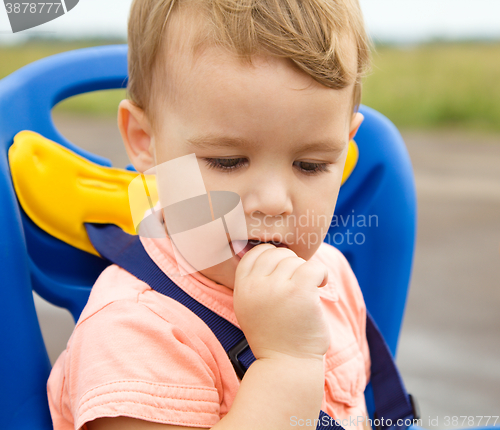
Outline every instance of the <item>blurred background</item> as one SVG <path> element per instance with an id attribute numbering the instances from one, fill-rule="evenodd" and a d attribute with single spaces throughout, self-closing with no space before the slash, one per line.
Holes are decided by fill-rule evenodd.
<path id="1" fill-rule="evenodd" d="M 392 120 L 403 134 L 414 167 L 418 198 L 418 236 L 410 292 L 397 355 L 397 361 L 409 391 L 415 395 L 420 405 L 423 427 L 441 429 L 484 425 L 488 415 L 500 427 L 500 246 L 500 0 L 360 0 L 369 32 L 375 43 L 372 72 L 365 80 L 363 103 L 380 111 Z M 12 34 L 4 5 L 0 5 L 0 79 L 35 60 L 60 52 L 91 46 L 126 42 L 126 23 L 131 0 L 82 0 L 74 9 L 54 21 L 16 34 Z M 78 145 L 111 159 L 116 167 L 124 167 L 128 162 L 116 125 L 117 104 L 126 95 L 122 89 L 78 96 L 60 103 L 53 111 L 54 122 L 65 136 Z M 51 305 L 35 295 L 37 310 L 52 363 L 65 347 L 74 325 L 69 312 Z"/>

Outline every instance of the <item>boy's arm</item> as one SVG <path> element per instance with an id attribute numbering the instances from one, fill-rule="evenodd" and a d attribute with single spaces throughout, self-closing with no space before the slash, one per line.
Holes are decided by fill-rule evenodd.
<path id="1" fill-rule="evenodd" d="M 369 415 L 367 409 L 366 402 L 364 402 L 365 418 L 362 425 L 364 430 L 373 430 L 370 424 L 369 423 Z"/>
<path id="2" fill-rule="evenodd" d="M 363 429 L 366 430 L 372 430 L 372 428 L 368 422 L 366 418 L 368 417 L 365 417 L 365 420 L 363 422 Z"/>
<path id="3" fill-rule="evenodd" d="M 323 361 L 319 359 L 300 359 L 283 357 L 282 359 L 256 360 L 248 370 L 245 375 L 229 413 L 211 429 L 222 430 L 270 429 L 274 430 L 291 428 L 297 425 L 299 419 L 310 419 L 312 423 L 318 418 L 323 394 L 323 380 L 324 376 Z M 193 427 L 175 426 L 156 423 L 125 417 L 101 418 L 87 423 L 87 430 L 185 430 L 194 429 Z"/>

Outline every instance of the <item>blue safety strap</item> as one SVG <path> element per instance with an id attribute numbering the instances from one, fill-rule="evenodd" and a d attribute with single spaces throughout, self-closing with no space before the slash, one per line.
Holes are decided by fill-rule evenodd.
<path id="1" fill-rule="evenodd" d="M 145 250 L 138 236 L 129 235 L 115 225 L 107 224 L 85 224 L 91 242 L 102 257 L 126 270 L 150 286 L 154 290 L 175 300 L 187 307 L 206 323 L 215 335 L 227 353 L 240 379 L 255 359 L 242 331 L 231 323 L 194 299 L 178 286 L 154 263 Z M 376 411 L 374 423 L 377 430 L 406 430 L 413 420 L 418 418 L 413 399 L 407 392 L 387 345 L 371 316 L 367 313 L 367 325 L 366 332 L 370 350 L 371 362 L 371 380 Z M 329 415 L 321 411 L 316 430 L 343 430 Z"/>

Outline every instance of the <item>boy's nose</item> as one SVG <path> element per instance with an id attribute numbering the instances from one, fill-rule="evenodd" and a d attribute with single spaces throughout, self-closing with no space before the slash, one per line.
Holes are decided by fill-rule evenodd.
<path id="1" fill-rule="evenodd" d="M 244 198 L 243 205 L 246 213 L 251 214 L 257 212 L 270 216 L 289 215 L 293 212 L 292 196 L 289 188 L 289 184 L 282 178 L 275 178 L 268 177 L 263 180 L 255 181 L 250 187 Z"/>

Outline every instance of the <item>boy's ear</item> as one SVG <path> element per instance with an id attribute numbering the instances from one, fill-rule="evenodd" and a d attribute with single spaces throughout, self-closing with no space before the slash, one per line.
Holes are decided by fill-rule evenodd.
<path id="1" fill-rule="evenodd" d="M 131 162 L 137 171 L 143 172 L 154 166 L 155 162 L 151 125 L 143 110 L 129 100 L 122 100 L 119 105 L 118 114 L 118 125 L 125 147 L 126 151 Z"/>
<path id="2" fill-rule="evenodd" d="M 364 119 L 364 117 L 361 113 L 357 112 L 353 114 L 351 121 L 349 135 L 349 140 L 353 139 L 357 132 Z"/>

